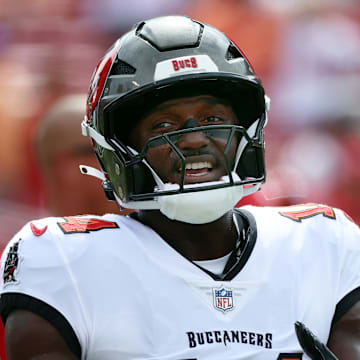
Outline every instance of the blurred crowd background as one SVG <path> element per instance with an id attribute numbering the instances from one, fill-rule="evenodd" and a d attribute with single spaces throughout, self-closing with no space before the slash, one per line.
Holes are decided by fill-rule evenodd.
<path id="1" fill-rule="evenodd" d="M 268 94 L 272 99 L 266 135 L 267 182 L 263 187 L 263 191 L 241 202 L 265 205 L 289 205 L 297 203 L 318 202 L 342 208 L 360 223 L 360 21 L 360 3 L 354 0 L 123 0 L 0 0 L 0 165 L 0 242 L 5 243 L 27 220 L 48 215 L 72 215 L 83 212 L 119 211 L 115 205 L 107 202 L 97 180 L 80 174 L 78 170 L 78 163 L 94 165 L 94 159 L 87 139 L 82 137 L 80 128 L 90 77 L 99 59 L 113 42 L 136 22 L 159 15 L 184 14 L 216 26 L 238 44 L 250 59 Z"/>

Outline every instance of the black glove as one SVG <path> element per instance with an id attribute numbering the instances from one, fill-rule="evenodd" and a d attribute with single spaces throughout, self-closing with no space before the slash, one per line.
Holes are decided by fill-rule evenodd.
<path id="1" fill-rule="evenodd" d="M 330 350 L 330 349 L 317 338 L 304 324 L 300 322 L 295 322 L 295 329 L 298 340 L 305 353 L 313 360 L 339 360 Z"/>

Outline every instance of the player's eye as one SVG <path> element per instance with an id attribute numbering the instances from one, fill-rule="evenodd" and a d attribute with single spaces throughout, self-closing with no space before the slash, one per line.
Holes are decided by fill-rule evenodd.
<path id="1" fill-rule="evenodd" d="M 171 124 L 167 122 L 162 122 L 155 124 L 153 127 L 153 129 L 165 128 L 171 126 Z"/>
<path id="2" fill-rule="evenodd" d="M 161 130 L 170 128 L 172 125 L 171 123 L 166 121 L 161 121 L 163 122 L 159 122 L 153 125 L 152 129 L 155 130 Z"/>
<path id="3" fill-rule="evenodd" d="M 218 116 L 209 116 L 207 117 L 203 120 L 203 121 L 208 124 L 212 124 L 223 123 L 224 121 L 224 119 Z"/>

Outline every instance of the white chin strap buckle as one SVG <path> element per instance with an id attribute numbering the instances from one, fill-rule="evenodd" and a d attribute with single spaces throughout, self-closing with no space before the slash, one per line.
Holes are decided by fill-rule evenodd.
<path id="1" fill-rule="evenodd" d="M 106 179 L 105 175 L 99 170 L 93 167 L 88 166 L 84 165 L 79 165 L 80 171 L 82 174 L 92 176 L 99 179 L 103 181 L 107 180 Z"/>

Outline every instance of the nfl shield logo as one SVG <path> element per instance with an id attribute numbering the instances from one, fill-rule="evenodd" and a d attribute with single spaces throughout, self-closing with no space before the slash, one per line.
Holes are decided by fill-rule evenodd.
<path id="1" fill-rule="evenodd" d="M 222 287 L 217 289 L 213 289 L 213 293 L 214 305 L 217 310 L 220 310 L 224 312 L 224 313 L 229 310 L 233 309 L 233 293 L 232 289 Z"/>

